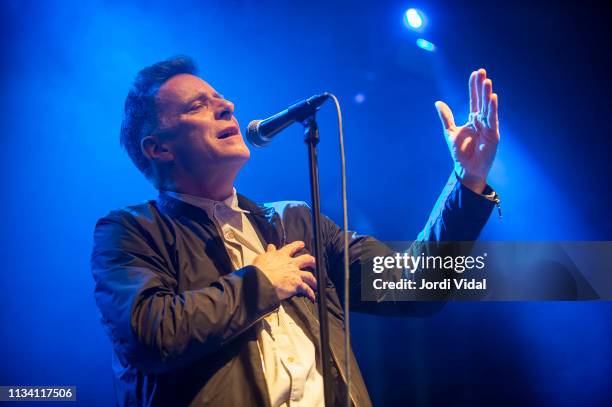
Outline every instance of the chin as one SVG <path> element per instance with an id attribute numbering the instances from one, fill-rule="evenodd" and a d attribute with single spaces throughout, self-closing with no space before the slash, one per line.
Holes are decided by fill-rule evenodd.
<path id="1" fill-rule="evenodd" d="M 226 155 L 226 158 L 232 161 L 241 162 L 245 162 L 249 160 L 250 156 L 250 150 L 243 142 L 241 146 L 237 146 L 230 152 Z"/>
<path id="2" fill-rule="evenodd" d="M 236 146 L 237 154 L 244 158 L 246 160 L 248 160 L 250 157 L 250 150 L 244 141 L 241 142 L 239 146 Z"/>

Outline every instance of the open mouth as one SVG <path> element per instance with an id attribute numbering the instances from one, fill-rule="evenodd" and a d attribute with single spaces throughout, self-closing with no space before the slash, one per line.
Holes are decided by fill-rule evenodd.
<path id="1" fill-rule="evenodd" d="M 238 134 L 239 130 L 237 126 L 231 126 L 224 130 L 219 133 L 217 138 L 219 139 L 223 139 L 231 137 Z"/>

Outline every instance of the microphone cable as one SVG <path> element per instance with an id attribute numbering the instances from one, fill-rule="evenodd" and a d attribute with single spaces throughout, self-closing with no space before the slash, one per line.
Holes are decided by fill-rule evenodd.
<path id="1" fill-rule="evenodd" d="M 341 164 L 341 196 L 343 212 L 343 218 L 344 270 L 344 317 L 345 327 L 344 336 L 345 358 L 345 366 L 347 386 L 346 393 L 346 407 L 351 407 L 351 389 L 350 348 L 350 315 L 349 310 L 350 280 L 349 255 L 349 241 L 348 218 L 347 192 L 346 171 L 346 163 L 344 142 L 342 116 L 340 105 L 338 99 L 334 94 L 328 93 L 329 97 L 334 101 L 336 108 L 338 119 L 338 124 L 339 144 Z"/>

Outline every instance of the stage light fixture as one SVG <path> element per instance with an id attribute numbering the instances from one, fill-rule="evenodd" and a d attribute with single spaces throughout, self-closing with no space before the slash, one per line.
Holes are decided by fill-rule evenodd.
<path id="1" fill-rule="evenodd" d="M 427 51 L 432 52 L 434 52 L 436 48 L 434 44 L 431 42 L 421 38 L 420 38 L 416 40 L 416 45 L 420 48 Z"/>
<path id="2" fill-rule="evenodd" d="M 414 8 L 410 8 L 405 12 L 404 16 L 404 20 L 405 24 L 408 28 L 416 30 L 420 30 L 424 27 L 425 23 L 425 15 L 421 11 Z"/>

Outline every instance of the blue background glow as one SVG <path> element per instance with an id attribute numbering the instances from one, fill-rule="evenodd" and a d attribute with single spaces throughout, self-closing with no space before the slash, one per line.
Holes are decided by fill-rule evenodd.
<path id="1" fill-rule="evenodd" d="M 79 404 L 105 406 L 113 404 L 110 344 L 99 321 L 89 264 L 94 222 L 109 210 L 155 197 L 155 192 L 119 148 L 118 135 L 124 97 L 138 69 L 178 53 L 195 57 L 203 77 L 236 104 L 236 114 L 243 128 L 251 119 L 267 117 L 299 98 L 328 90 L 339 96 L 344 111 L 351 229 L 386 240 L 411 240 L 417 235 L 453 167 L 433 104 L 438 99 L 447 101 L 459 122 L 467 116 L 467 80 L 472 69 L 486 67 L 500 98 L 501 148 L 489 181 L 502 197 L 504 220 L 492 216 L 481 238 L 502 240 L 515 239 L 611 240 L 612 234 L 610 186 L 609 63 L 605 58 L 607 22 L 598 5 L 559 6 L 532 4 L 519 10 L 505 2 L 430 1 L 415 5 L 394 0 L 381 2 L 163 1 L 2 1 L 2 134 L 3 220 L 0 249 L 5 262 L 0 300 L 2 335 L 0 385 L 77 385 Z M 591 406 L 611 404 L 610 378 L 612 374 L 612 305 L 608 303 L 533 303 L 450 303 L 437 315 L 424 319 L 353 316 L 353 343 L 375 405 L 522 405 Z M 301 128 L 295 126 L 276 139 L 267 149 L 256 150 L 236 183 L 240 192 L 259 201 L 293 199 L 309 201 L 307 159 Z M 322 211 L 341 223 L 339 166 L 335 114 L 330 103 L 319 113 Z M 437 45 L 435 54 L 416 48 L 416 34 L 401 23 L 403 12 L 412 5 L 427 12 L 428 27 L 418 35 Z"/>

